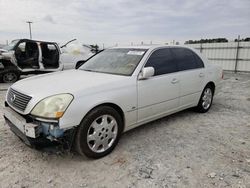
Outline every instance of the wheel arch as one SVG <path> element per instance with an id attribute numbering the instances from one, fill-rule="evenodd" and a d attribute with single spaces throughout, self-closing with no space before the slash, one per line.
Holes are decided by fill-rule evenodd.
<path id="1" fill-rule="evenodd" d="M 125 116 L 124 112 L 120 106 L 114 103 L 110 102 L 104 102 L 106 103 L 102 103 L 95 106 L 89 110 L 83 118 L 82 120 L 93 110 L 99 107 L 103 106 L 107 106 L 112 108 L 117 111 L 120 116 L 121 116 L 122 122 L 123 123 L 122 126 L 122 132 L 124 131 L 125 125 Z"/>
<path id="2" fill-rule="evenodd" d="M 16 75 L 17 79 L 16 81 L 18 81 L 20 77 L 21 73 L 21 71 L 20 71 L 15 67 L 10 66 L 12 67 L 7 67 L 2 71 L 0 71 L 0 81 L 5 83 L 4 80 L 4 76 L 7 72 L 8 73 L 12 72 Z M 14 83 L 12 82 L 5 82 L 8 83 Z"/>
<path id="3" fill-rule="evenodd" d="M 206 84 L 205 89 L 207 86 L 211 86 L 214 94 L 215 90 L 215 83 L 212 81 L 210 81 Z"/>

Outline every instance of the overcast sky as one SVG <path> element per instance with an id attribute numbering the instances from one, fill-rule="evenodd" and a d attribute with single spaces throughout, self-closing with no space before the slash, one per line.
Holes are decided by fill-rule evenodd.
<path id="1" fill-rule="evenodd" d="M 84 43 L 93 44 L 100 44 L 104 43 L 106 46 L 114 44 L 127 44 L 144 42 L 145 43 L 162 43 L 169 42 L 173 40 L 182 42 L 189 39 L 194 39 L 220 37 L 225 37 L 231 39 L 235 39 L 239 33 L 242 37 L 250 37 L 250 0 L 191 0 L 187 1 L 183 0 L 70 0 L 66 1 L 56 0 L 0 0 L 0 43 L 5 43 L 6 40 L 10 40 L 18 38 L 28 38 L 29 36 L 27 20 L 33 21 L 32 28 L 33 39 L 48 40 L 63 42 L 75 38 Z"/>

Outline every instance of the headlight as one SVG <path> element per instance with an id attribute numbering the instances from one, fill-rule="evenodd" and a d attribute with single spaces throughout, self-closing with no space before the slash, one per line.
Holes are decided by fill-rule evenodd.
<path id="1" fill-rule="evenodd" d="M 57 119 L 63 116 L 64 113 L 67 108 L 73 99 L 73 96 L 70 94 L 60 94 L 52 96 L 46 98 L 42 100 L 35 106 L 31 112 L 32 115 L 44 118 L 53 118 Z"/>

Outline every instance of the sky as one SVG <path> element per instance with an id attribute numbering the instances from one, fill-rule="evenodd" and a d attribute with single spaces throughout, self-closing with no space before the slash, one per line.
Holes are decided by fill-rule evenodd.
<path id="1" fill-rule="evenodd" d="M 240 34 L 242 38 L 250 36 L 250 0 L 63 0 L 0 0 L 0 43 L 6 43 L 6 40 L 10 41 L 17 38 L 29 38 L 29 29 L 26 21 L 32 21 L 32 31 L 33 39 L 52 41 L 63 43 L 71 39 L 75 38 L 82 43 L 89 44 L 95 44 L 109 46 L 116 45 L 124 45 L 144 43 L 162 44 L 177 40 L 181 43 L 190 39 L 195 40 L 203 38 L 213 38 L 224 37 L 233 40 Z"/>

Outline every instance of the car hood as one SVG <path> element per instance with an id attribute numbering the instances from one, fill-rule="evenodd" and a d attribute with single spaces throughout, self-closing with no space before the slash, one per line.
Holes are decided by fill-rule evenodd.
<path id="1" fill-rule="evenodd" d="M 0 54 L 4 52 L 8 52 L 9 51 L 2 48 L 0 48 Z"/>
<path id="2" fill-rule="evenodd" d="M 11 88 L 17 91 L 35 98 L 42 98 L 53 95 L 64 93 L 68 93 L 72 94 L 76 97 L 77 96 L 89 95 L 95 92 L 101 92 L 105 90 L 109 90 L 118 87 L 122 87 L 121 83 L 130 77 L 124 76 L 116 75 L 101 73 L 84 71 L 82 70 L 69 70 L 67 71 L 58 72 L 54 73 L 51 73 L 44 75 L 35 76 L 21 80 L 12 85 Z"/>
<path id="3" fill-rule="evenodd" d="M 2 53 L 8 51 L 0 48 L 0 57 Z"/>

